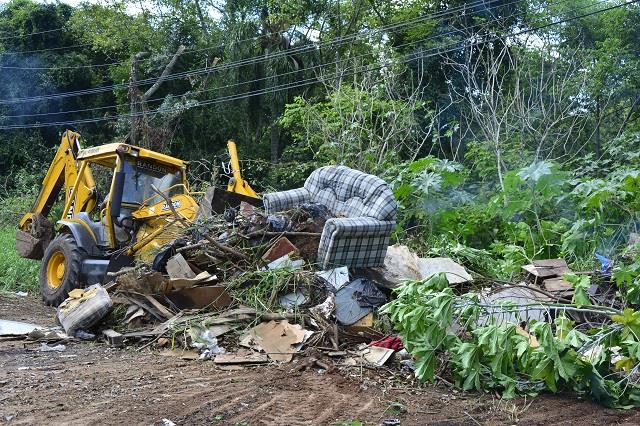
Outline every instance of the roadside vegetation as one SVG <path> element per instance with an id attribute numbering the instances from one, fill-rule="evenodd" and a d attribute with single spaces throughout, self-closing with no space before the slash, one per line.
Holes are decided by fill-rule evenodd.
<path id="1" fill-rule="evenodd" d="M 40 262 L 19 257 L 15 249 L 15 235 L 18 227 L 3 226 L 0 230 L 0 247 L 2 247 L 2 256 L 0 256 L 0 291 L 19 291 L 38 292 L 38 280 L 37 278 L 40 265 Z"/>
<path id="2" fill-rule="evenodd" d="M 220 172 L 226 140 L 237 139 L 244 173 L 256 190 L 298 188 L 313 169 L 326 164 L 342 164 L 381 176 L 392 187 L 400 206 L 394 241 L 406 244 L 422 256 L 447 256 L 463 264 L 479 278 L 519 283 L 523 266 L 537 259 L 564 258 L 574 272 L 608 269 L 622 304 L 614 309 L 592 308 L 608 318 L 585 331 L 564 315 L 549 323 L 524 324 L 540 345 L 535 347 L 512 325 L 477 322 L 485 313 L 479 300 L 455 293 L 441 278 L 403 284 L 385 310 L 416 360 L 416 376 L 432 381 L 440 368 L 449 368 L 457 385 L 465 389 L 496 390 L 507 396 L 570 390 L 615 407 L 640 406 L 640 260 L 638 256 L 640 193 L 640 8 L 636 1 L 456 1 L 354 2 L 159 0 L 141 11 L 137 0 L 72 6 L 13 0 L 0 7 L 0 115 L 0 289 L 13 290 L 36 288 L 38 263 L 18 258 L 13 247 L 17 221 L 30 207 L 62 132 L 68 127 L 80 131 L 87 146 L 124 139 L 192 161 L 192 176 L 199 182 L 211 182 Z M 584 275 L 575 275 L 572 306 L 579 310 L 591 305 Z M 466 336 L 451 333 L 452 317 L 463 317 L 471 325 Z M 174 57 L 169 78 L 144 97 Z M 77 91 L 99 88 L 88 95 Z M 596 348 L 585 356 L 585 345 Z"/>

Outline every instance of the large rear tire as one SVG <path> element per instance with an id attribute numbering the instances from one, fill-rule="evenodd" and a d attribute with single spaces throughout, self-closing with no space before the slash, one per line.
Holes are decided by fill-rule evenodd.
<path id="1" fill-rule="evenodd" d="M 63 301 L 67 298 L 70 291 L 81 286 L 80 274 L 82 262 L 85 257 L 84 251 L 78 247 L 78 245 L 73 236 L 69 234 L 59 234 L 51 242 L 46 249 L 41 264 L 39 276 L 39 283 L 42 296 L 46 305 L 57 307 Z"/>

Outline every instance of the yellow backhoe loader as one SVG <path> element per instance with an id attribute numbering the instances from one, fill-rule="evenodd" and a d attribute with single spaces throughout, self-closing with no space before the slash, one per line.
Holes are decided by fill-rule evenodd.
<path id="1" fill-rule="evenodd" d="M 173 241 L 181 228 L 195 219 L 201 207 L 190 190 L 187 175 L 188 162 L 146 149 L 122 143 L 114 143 L 82 150 L 78 133 L 67 130 L 63 134 L 60 146 L 45 176 L 41 190 L 31 211 L 21 218 L 17 235 L 16 247 L 21 256 L 42 261 L 39 276 L 40 289 L 46 304 L 56 306 L 64 300 L 72 289 L 105 281 L 108 271 L 116 271 L 139 260 L 151 263 L 162 248 Z M 242 179 L 235 143 L 228 141 L 231 178 L 225 195 L 213 194 L 212 204 L 219 198 L 224 198 L 223 208 L 241 199 L 259 205 L 260 199 L 247 182 Z M 62 189 L 65 195 L 62 216 L 55 226 L 47 217 Z"/>

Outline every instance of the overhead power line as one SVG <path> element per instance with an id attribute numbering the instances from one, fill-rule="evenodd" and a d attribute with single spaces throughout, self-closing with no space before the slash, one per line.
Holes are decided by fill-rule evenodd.
<path id="1" fill-rule="evenodd" d="M 427 15 L 423 15 L 400 22 L 406 22 L 405 26 L 429 18 L 436 18 L 454 14 L 481 5 L 487 6 L 500 0 L 475 0 L 470 3 Z M 125 60 L 102 64 L 94 64 L 54 67 L 33 67 L 11 66 L 2 66 L 1 68 L 21 70 L 50 70 L 75 69 L 105 67 L 115 65 L 127 64 L 130 60 Z M 255 36 L 235 41 L 225 43 L 221 43 L 214 46 L 195 49 L 189 49 L 184 52 L 183 55 L 218 49 L 231 44 L 239 44 L 258 40 L 278 33 L 272 33 L 270 34 Z M 166 54 L 150 58 L 142 59 L 140 62 L 155 60 L 165 58 L 170 58 L 174 54 Z M 385 30 L 386 27 L 393 28 L 400 23 L 395 23 L 380 27 L 375 30 Z M 13 54 L 24 53 L 32 53 L 35 51 L 28 51 L 24 52 L 9 52 Z M 503 7 L 515 2 L 513 2 L 506 5 L 497 5 Z M 339 39 L 337 38 L 329 42 L 333 42 Z"/>
<path id="2" fill-rule="evenodd" d="M 59 28 L 48 30 L 34 32 L 9 36 L 4 36 L 0 37 L 0 41 L 5 40 L 20 38 L 23 38 L 31 36 L 44 34 L 61 31 L 65 29 L 66 28 L 63 27 Z"/>
<path id="3" fill-rule="evenodd" d="M 322 80 L 311 78 L 304 80 L 285 84 L 255 91 L 231 95 L 203 102 L 187 109 L 212 105 L 276 92 L 295 88 L 304 87 L 329 80 L 329 78 Z M 471 45 L 481 44 L 506 38 L 516 37 L 524 34 L 558 25 L 636 3 L 640 0 L 632 0 L 627 2 L 591 12 L 559 20 L 535 27 L 485 39 L 479 40 L 475 37 L 470 37 L 465 41 L 471 41 Z M 50 123 L 37 123 L 33 124 L 0 126 L 1 130 L 20 129 L 93 123 L 124 118 L 138 117 L 144 115 L 141 113 L 131 113 L 111 117 L 83 119 L 79 120 Z M 399 62 L 406 63 L 458 50 L 459 42 L 448 44 L 455 47 L 442 51 L 436 47 L 428 50 L 437 50 L 439 51 L 418 55 L 404 55 L 409 58 Z M 362 66 L 342 76 L 350 76 L 358 73 L 376 71 L 386 67 L 390 64 L 373 66 Z M 161 108 L 148 112 L 152 114 L 163 112 Z M 176 108 L 172 111 L 178 111 L 185 108 Z M 172 112 L 171 108 L 164 112 Z"/>
<path id="4" fill-rule="evenodd" d="M 6 115 L 0 117 L 5 119 L 12 118 L 18 118 L 35 117 L 57 115 L 118 108 L 131 105 L 128 102 L 127 103 L 90 108 L 41 113 L 14 115 Z M 230 88 L 283 77 L 301 73 L 297 70 L 287 72 L 246 81 L 242 81 L 235 83 L 197 91 L 198 94 L 221 90 Z M 453 30 L 446 33 L 439 34 L 406 43 L 393 47 L 399 49 L 408 47 L 431 40 L 448 36 L 460 32 L 460 30 Z M 331 61 L 305 68 L 306 72 L 322 69 L 332 65 L 337 65 L 342 61 Z M 467 31 L 483 27 L 486 23 L 479 23 L 464 29 Z M 347 60 L 353 60 L 370 56 L 370 52 L 351 57 Z M 150 99 L 145 102 L 149 103 L 160 101 L 164 101 L 164 97 Z M 513 18 L 519 16 L 524 15 L 526 12 L 509 15 L 508 18 Z M 220 71 L 220 68 L 215 68 L 211 71 Z M 512 4 L 520 0 L 512 0 Z"/>
<path id="5" fill-rule="evenodd" d="M 222 71 L 260 63 L 296 54 L 302 54 L 312 52 L 326 46 L 333 47 L 349 43 L 359 38 L 370 36 L 374 33 L 400 29 L 415 23 L 418 19 L 422 21 L 436 17 L 441 17 L 454 14 L 462 10 L 458 7 L 453 9 L 428 16 L 424 16 L 382 27 L 376 28 L 366 32 L 353 33 L 316 44 L 305 45 L 290 49 L 275 52 L 271 54 L 255 56 L 234 61 L 214 67 L 209 67 L 175 73 L 167 76 L 163 81 L 169 81 L 206 74 L 215 71 Z M 81 96 L 121 89 L 126 89 L 130 87 L 129 82 L 110 85 L 75 91 L 29 97 L 0 100 L 0 105 L 27 102 L 36 102 L 60 98 Z M 136 83 L 136 87 L 155 82 L 156 78 L 139 79 Z M 438 35 L 439 37 L 457 32 L 457 31 Z M 517 3 L 519 0 L 513 0 L 506 5 Z M 478 0 L 477 3 L 488 3 L 486 0 Z M 488 1 L 492 2 L 498 0 L 488 0 Z"/>
<path id="6" fill-rule="evenodd" d="M 39 53 L 69 49 L 84 47 L 91 46 L 91 43 L 84 43 L 82 44 L 78 44 L 69 46 L 65 46 L 52 48 L 41 49 L 25 51 L 15 51 L 1 52 L 0 55 L 8 56 L 9 55 L 19 55 L 28 54 Z M 0 66 L 1 69 L 5 67 Z"/>

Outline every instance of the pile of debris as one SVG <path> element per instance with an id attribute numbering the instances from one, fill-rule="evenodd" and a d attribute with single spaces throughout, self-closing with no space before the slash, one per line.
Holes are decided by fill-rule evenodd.
<path id="1" fill-rule="evenodd" d="M 388 371 L 391 363 L 408 378 L 419 377 L 426 356 L 413 358 L 404 347 L 414 345 L 388 308 L 400 301 L 406 285 L 427 286 L 431 278 L 445 281 L 454 309 L 467 309 L 471 304 L 481 309 L 473 322 L 459 322 L 443 331 L 464 340 L 472 335 L 465 327 L 514 326 L 517 334 L 528 339 L 528 350 L 542 351 L 546 341 L 540 340 L 530 325 L 543 323 L 552 326 L 566 314 L 583 331 L 597 330 L 598 324 L 611 323 L 611 314 L 620 313 L 624 306 L 616 286 L 611 280 L 611 261 L 603 258 L 601 272 L 572 272 L 563 259 L 536 260 L 524 266 L 520 281 L 509 282 L 470 275 L 464 267 L 448 258 L 421 258 L 403 244 L 388 247 L 383 267 L 316 270 L 315 263 L 322 230 L 331 213 L 322 206 L 310 204 L 276 215 L 269 215 L 245 202 L 238 209 L 202 219 L 185 227 L 181 236 L 155 255 L 153 262 L 144 263 L 112 273 L 108 284 L 74 290 L 58 308 L 58 319 L 65 331 L 36 329 L 31 324 L 0 323 L 0 336 L 16 334 L 42 343 L 41 351 L 60 351 L 68 338 L 91 339 L 100 338 L 115 346 L 135 345 L 138 349 L 157 349 L 161 355 L 190 359 L 212 360 L 219 368 L 231 370 L 259 364 L 298 361 L 295 370 L 311 368 L 327 371 L 352 368 Z M 436 311 L 427 299 L 416 303 Z M 394 293 L 397 298 L 380 311 Z M 444 371 L 440 373 L 457 384 L 454 374 L 448 377 Z M 576 297 L 580 291 L 585 301 L 580 304 Z M 580 349 L 581 360 L 590 352 Z"/>
<path id="2" fill-rule="evenodd" d="M 310 204 L 276 215 L 267 215 L 256 207 L 242 202 L 239 208 L 227 210 L 224 215 L 207 217 L 185 227 L 182 235 L 155 255 L 153 262 L 138 265 L 109 274 L 110 283 L 76 290 L 58 307 L 58 318 L 68 336 L 88 337 L 99 335 L 115 346 L 134 345 L 161 349 L 163 355 L 194 359 L 210 359 L 221 365 L 257 364 L 271 362 L 290 362 L 296 354 L 305 352 L 307 361 L 299 368 L 316 367 L 328 370 L 335 364 L 356 365 L 365 363 L 382 366 L 397 352 L 408 358 L 398 337 L 381 333 L 381 328 L 391 333 L 390 324 L 374 324 L 378 308 L 388 301 L 389 288 L 401 279 L 412 278 L 393 265 L 400 263 L 396 252 L 409 253 L 407 248 L 389 247 L 388 268 L 373 268 L 350 271 L 346 266 L 323 271 L 314 269 L 321 233 L 330 213 L 323 205 Z"/>

